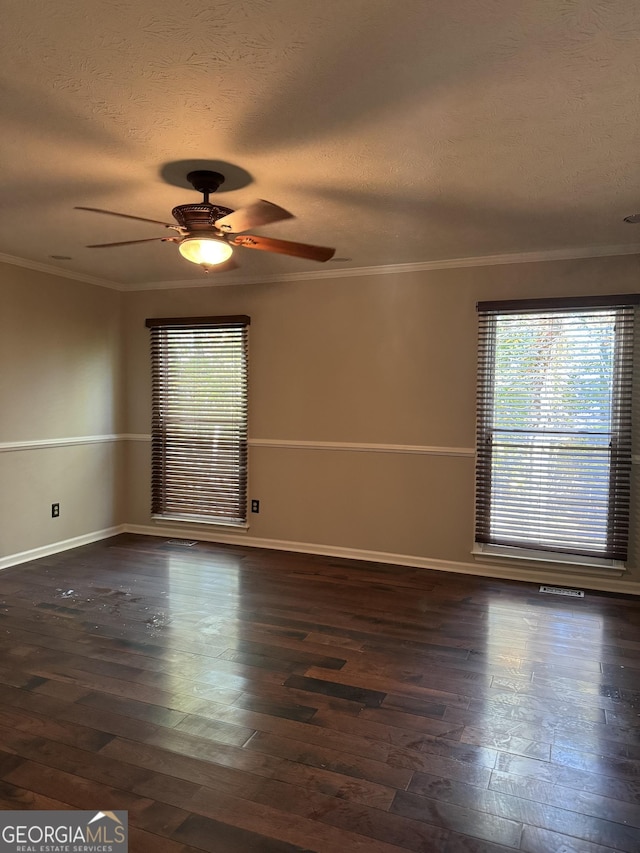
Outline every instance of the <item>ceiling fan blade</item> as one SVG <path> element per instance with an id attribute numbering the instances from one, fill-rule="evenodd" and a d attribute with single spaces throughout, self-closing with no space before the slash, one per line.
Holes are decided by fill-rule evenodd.
<path id="1" fill-rule="evenodd" d="M 322 262 L 327 261 L 335 255 L 335 249 L 331 248 L 275 239 L 254 235 L 239 235 L 229 241 L 234 245 L 271 252 L 284 254 Z"/>
<path id="2" fill-rule="evenodd" d="M 154 224 L 162 225 L 166 227 L 174 227 L 170 224 L 157 220 L 131 215 L 93 208 L 76 206 L 74 209 L 110 215 Z"/>
<path id="3" fill-rule="evenodd" d="M 153 237 L 155 238 L 150 238 L 135 240 L 124 241 L 101 244 L 86 245 L 86 248 L 99 248 L 114 247 L 126 245 L 143 243 L 155 241 L 173 242 L 177 242 L 179 238 Z"/>
<path id="4" fill-rule="evenodd" d="M 283 220 L 293 218 L 293 214 L 272 203 L 260 199 L 246 207 L 241 208 L 219 219 L 215 223 L 216 227 L 226 233 L 238 233 L 248 229 Z"/>

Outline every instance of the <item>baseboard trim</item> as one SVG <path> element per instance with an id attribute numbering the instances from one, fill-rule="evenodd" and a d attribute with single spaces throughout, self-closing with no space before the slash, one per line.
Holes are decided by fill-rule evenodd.
<path id="1" fill-rule="evenodd" d="M 203 541 L 341 558 L 359 561 L 381 563 L 500 579 L 534 583 L 544 583 L 552 580 L 555 585 L 578 586 L 598 591 L 635 595 L 640 595 L 640 585 L 629 581 L 562 570 L 546 570 L 535 567 L 520 568 L 483 562 L 481 566 L 471 562 L 450 561 L 417 556 L 327 545 L 256 537 L 244 534 L 185 526 L 122 524 L 0 558 L 0 570 L 8 568 L 125 533 L 172 538 L 196 538 Z"/>
<path id="2" fill-rule="evenodd" d="M 68 550 L 118 535 L 125 532 L 125 525 L 120 525 L 92 532 L 68 539 L 59 541 L 43 546 L 3 557 L 0 557 L 0 570 Z"/>
<path id="3" fill-rule="evenodd" d="M 640 584 L 618 579 L 559 570 L 545 570 L 541 568 L 521 568 L 483 562 L 481 566 L 472 562 L 459 562 L 408 555 L 349 548 L 337 546 L 253 537 L 247 534 L 232 534 L 209 529 L 205 530 L 189 526 L 137 525 L 125 524 L 125 532 L 158 537 L 199 539 L 203 541 L 310 554 L 369 562 L 381 563 L 531 583 L 548 583 L 551 579 L 555 585 L 578 586 L 597 591 L 636 595 L 640 595 Z"/>

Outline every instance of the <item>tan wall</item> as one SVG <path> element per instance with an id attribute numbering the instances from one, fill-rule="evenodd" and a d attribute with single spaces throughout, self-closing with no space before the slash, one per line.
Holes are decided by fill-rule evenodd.
<path id="1" fill-rule="evenodd" d="M 71 438 L 109 436 L 121 431 L 123 424 L 122 398 L 121 293 L 10 265 L 1 265 L 0 278 L 0 558 L 104 529 L 122 522 L 122 446 L 112 441 L 63 446 L 58 441 Z M 10 448 L 6 445 L 30 443 L 54 442 L 52 447 Z M 54 501 L 61 504 L 60 519 L 51 519 L 51 505 Z"/>
<path id="2" fill-rule="evenodd" d="M 150 379 L 147 317 L 245 313 L 250 315 L 250 434 L 253 440 L 353 443 L 388 446 L 358 450 L 252 445 L 250 451 L 250 496 L 261 499 L 261 514 L 250 516 L 249 540 L 384 554 L 460 567 L 472 563 L 474 458 L 463 453 L 473 447 L 476 358 L 475 302 L 490 299 L 638 291 L 640 257 L 624 257 L 270 284 L 121 293 L 11 266 L 3 266 L 0 307 L 0 558 L 105 529 L 124 522 L 153 529 L 149 511 L 150 447 Z M 56 439 L 136 433 L 142 439 L 59 446 Z M 54 446 L 7 450 L 7 443 L 52 442 Z M 640 583 L 635 556 L 626 578 Z M 50 519 L 50 503 L 61 502 L 61 518 Z M 421 453 L 398 452 L 419 445 Z"/>
<path id="3" fill-rule="evenodd" d="M 253 439 L 384 444 L 458 449 L 473 447 L 476 367 L 475 303 L 479 300 L 637 291 L 640 283 L 640 257 L 626 257 L 497 266 L 290 283 L 141 292 L 126 294 L 127 433 L 149 434 L 150 390 L 148 333 L 143 323 L 146 317 L 245 313 L 250 315 L 250 435 Z M 473 459 L 465 456 L 254 446 L 250 448 L 250 496 L 261 499 L 261 513 L 250 517 L 250 537 L 470 563 L 473 538 Z M 137 440 L 128 444 L 127 519 L 136 525 L 149 525 L 149 443 Z M 626 577 L 640 581 L 640 574 L 634 564 Z"/>

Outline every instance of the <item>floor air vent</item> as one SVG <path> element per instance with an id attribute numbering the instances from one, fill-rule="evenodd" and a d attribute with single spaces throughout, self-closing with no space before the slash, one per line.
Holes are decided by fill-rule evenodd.
<path id="1" fill-rule="evenodd" d="M 555 587 L 542 585 L 539 589 L 539 592 L 544 593 L 574 597 L 584 598 L 584 591 L 566 588 Z"/>
<path id="2" fill-rule="evenodd" d="M 174 545 L 184 547 L 192 547 L 199 543 L 195 540 L 173 539 L 169 539 L 171 540 L 167 540 L 166 544 Z"/>

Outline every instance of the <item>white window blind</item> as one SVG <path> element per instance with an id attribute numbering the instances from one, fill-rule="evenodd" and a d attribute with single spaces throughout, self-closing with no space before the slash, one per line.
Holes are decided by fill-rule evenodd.
<path id="1" fill-rule="evenodd" d="M 626 561 L 630 505 L 633 330 L 635 296 L 551 300 L 534 300 L 498 303 L 479 303 L 479 349 L 476 500 L 476 542 Z"/>
<path id="2" fill-rule="evenodd" d="M 152 514 L 168 518 L 240 525 L 246 521 L 248 403 L 247 388 L 247 332 L 250 319 L 244 316 L 224 317 L 150 319 L 145 322 L 151 331 L 152 385 Z"/>

